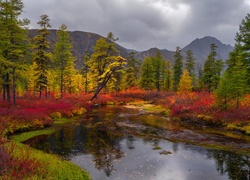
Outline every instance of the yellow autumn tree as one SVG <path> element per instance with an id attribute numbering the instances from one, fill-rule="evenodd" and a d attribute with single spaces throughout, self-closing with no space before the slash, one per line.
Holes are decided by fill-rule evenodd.
<path id="1" fill-rule="evenodd" d="M 188 70 L 186 68 L 183 72 L 183 73 L 180 80 L 178 89 L 178 93 L 183 94 L 189 92 L 191 92 L 193 87 L 192 84 L 192 78 L 189 74 Z"/>

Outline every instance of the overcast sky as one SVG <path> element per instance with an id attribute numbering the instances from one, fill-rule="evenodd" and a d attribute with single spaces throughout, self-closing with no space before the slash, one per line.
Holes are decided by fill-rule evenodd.
<path id="1" fill-rule="evenodd" d="M 109 32 L 113 32 L 114 36 L 119 38 L 118 44 L 130 49 L 141 50 L 146 50 L 152 47 L 156 47 L 162 49 L 175 50 L 176 46 L 184 47 L 196 38 L 201 38 L 205 36 L 211 36 L 215 37 L 224 43 L 234 45 L 234 41 L 235 35 L 243 18 L 249 13 L 250 7 L 250 0 L 23 0 L 25 8 L 22 18 L 27 18 L 31 20 L 30 28 L 38 28 L 36 23 L 40 20 L 40 16 L 44 14 L 48 15 L 53 29 L 58 29 L 62 23 L 67 24 L 69 31 L 76 31 L 76 30 L 96 33 L 106 37 Z"/>

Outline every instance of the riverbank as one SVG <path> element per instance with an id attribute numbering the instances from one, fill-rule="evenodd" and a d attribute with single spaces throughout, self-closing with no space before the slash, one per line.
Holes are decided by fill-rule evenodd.
<path id="1" fill-rule="evenodd" d="M 89 174 L 77 166 L 54 155 L 47 154 L 45 153 L 26 146 L 20 143 L 26 139 L 41 134 L 47 134 L 51 133 L 55 130 L 54 127 L 58 124 L 66 123 L 72 121 L 72 117 L 83 114 L 90 108 L 91 104 L 87 103 L 85 97 L 80 98 L 72 96 L 68 96 L 63 99 L 56 99 L 52 98 L 42 99 L 24 99 L 26 100 L 19 99 L 17 103 L 18 105 L 14 107 L 7 103 L 2 103 L 0 107 L 0 164 L 1 168 L 0 173 L 0 179 L 76 179 L 90 179 Z M 12 134 L 20 134 L 20 136 L 15 136 L 14 140 L 8 140 L 7 137 Z M 31 131 L 28 133 L 21 133 Z"/>
<path id="2" fill-rule="evenodd" d="M 168 92 L 145 91 L 139 90 L 135 91 L 125 91 L 119 94 L 117 98 L 124 99 L 129 99 L 132 101 L 139 100 L 143 100 L 159 106 L 169 112 L 169 117 L 173 120 L 177 121 L 202 128 L 221 128 L 225 130 L 232 131 L 237 131 L 245 134 L 250 135 L 250 95 L 245 96 L 241 101 L 240 106 L 237 110 L 237 106 L 235 102 L 233 102 L 228 106 L 227 110 L 221 109 L 216 105 L 215 98 L 213 93 L 201 92 L 195 92 L 183 94 L 180 94 Z"/>
<path id="3" fill-rule="evenodd" d="M 23 146 L 19 143 L 39 133 L 43 134 L 50 133 L 54 129 L 49 127 L 53 127 L 57 124 L 66 123 L 74 116 L 80 115 L 90 110 L 92 107 L 110 104 L 120 104 L 142 108 L 144 112 L 151 113 L 155 113 L 167 117 L 168 120 L 175 121 L 189 125 L 189 127 L 194 126 L 202 129 L 213 128 L 221 128 L 228 131 L 238 131 L 245 134 L 250 134 L 250 96 L 248 96 L 242 101 L 239 109 L 236 109 L 233 104 L 227 111 L 223 111 L 217 108 L 215 104 L 213 94 L 203 93 L 191 93 L 184 95 L 179 95 L 175 93 L 152 92 L 139 90 L 121 92 L 116 96 L 102 94 L 98 98 L 91 102 L 88 101 L 90 95 L 82 95 L 80 96 L 68 95 L 61 99 L 49 98 L 45 99 L 31 98 L 18 99 L 17 106 L 12 106 L 7 103 L 1 103 L 0 108 L 0 138 L 1 152 L 0 161 L 5 168 L 0 172 L 0 176 L 6 176 L 11 179 L 11 176 L 15 177 L 16 166 L 21 169 L 18 170 L 26 172 L 28 177 L 36 177 L 38 173 L 42 177 L 46 174 L 54 178 L 59 171 L 69 171 L 69 176 L 72 172 L 76 171 L 80 174 L 84 173 L 84 177 L 89 178 L 88 173 L 85 172 L 66 161 L 64 161 L 57 157 L 54 164 L 62 164 L 62 169 L 55 170 L 55 174 L 51 175 L 53 168 L 49 169 L 47 165 L 54 156 L 46 155 L 42 152 Z M 46 131 L 34 131 L 28 135 L 22 136 L 14 140 L 15 143 L 7 141 L 6 136 L 34 130 L 43 129 L 47 127 Z M 26 158 L 21 154 L 27 152 L 34 154 L 30 158 Z M 8 159 L 14 159 L 15 164 L 10 164 Z M 34 167 L 30 170 L 22 167 Z M 18 166 L 18 164 L 26 164 L 26 166 Z M 41 157 L 47 157 L 44 161 Z M 14 144 L 14 146 L 10 145 L 8 144 Z M 18 147 L 21 146 L 22 150 Z M 42 171 L 37 170 L 42 169 Z"/>

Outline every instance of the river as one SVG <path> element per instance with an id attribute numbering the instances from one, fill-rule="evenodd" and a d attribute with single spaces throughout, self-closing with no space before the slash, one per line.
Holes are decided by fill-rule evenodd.
<path id="1" fill-rule="evenodd" d="M 89 172 L 93 180 L 116 180 L 120 179 L 128 180 L 132 179 L 139 180 L 202 180 L 222 180 L 226 179 L 245 180 L 250 180 L 250 141 L 249 136 L 238 134 L 233 135 L 219 132 L 216 130 L 190 127 L 186 127 L 177 123 L 170 121 L 170 119 L 156 114 L 148 113 L 138 108 L 134 108 L 122 106 L 109 106 L 94 109 L 92 112 L 80 117 L 77 121 L 58 127 L 57 131 L 49 135 L 41 135 L 32 138 L 22 143 L 28 144 L 32 147 L 51 153 L 57 154 L 83 168 Z"/>

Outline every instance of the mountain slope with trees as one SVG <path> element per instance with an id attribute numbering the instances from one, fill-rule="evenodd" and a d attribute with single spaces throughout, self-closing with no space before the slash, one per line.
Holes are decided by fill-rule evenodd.
<path id="1" fill-rule="evenodd" d="M 224 44 L 214 37 L 207 36 L 199 39 L 198 38 L 193 41 L 185 47 L 180 50 L 184 58 L 186 57 L 186 51 L 192 50 L 194 57 L 199 64 L 203 65 L 210 51 L 210 44 L 214 44 L 218 47 L 217 49 L 219 58 L 224 60 L 228 59 L 229 52 L 233 51 L 233 46 Z M 76 65 L 77 69 L 82 68 L 82 63 L 83 57 L 88 53 L 92 54 L 94 51 L 94 47 L 97 40 L 103 36 L 94 33 L 81 31 L 69 31 L 70 38 L 72 42 L 73 46 L 73 55 L 77 57 Z M 119 52 L 122 57 L 128 58 L 130 53 L 133 52 L 135 53 L 135 58 L 141 61 L 148 57 L 156 56 L 157 52 L 160 50 L 162 56 L 164 60 L 170 60 L 172 65 L 174 61 L 174 51 L 169 50 L 165 49 L 159 49 L 155 47 L 144 51 L 140 51 L 128 49 L 119 45 L 119 44 L 115 43 L 116 48 Z M 56 30 L 50 30 L 50 34 L 48 38 L 52 46 L 53 46 L 56 41 Z M 36 34 L 36 30 L 32 28 L 29 32 L 29 35 L 32 39 Z"/>

